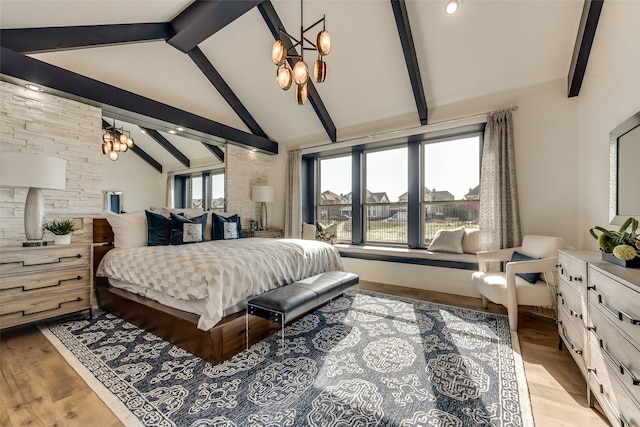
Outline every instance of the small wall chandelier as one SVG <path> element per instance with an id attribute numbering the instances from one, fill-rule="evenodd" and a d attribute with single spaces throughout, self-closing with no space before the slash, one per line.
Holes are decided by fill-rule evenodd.
<path id="1" fill-rule="evenodd" d="M 279 85 L 283 90 L 288 90 L 291 86 L 293 81 L 297 83 L 296 94 L 296 98 L 299 105 L 303 105 L 307 99 L 307 82 L 309 78 L 309 69 L 304 59 L 304 51 L 307 50 L 317 51 L 317 60 L 315 61 L 313 78 L 316 83 L 320 83 L 324 82 L 327 72 L 327 67 L 322 58 L 330 53 L 331 45 L 331 41 L 329 33 L 325 27 L 325 16 L 307 28 L 303 28 L 303 1 L 301 0 L 300 39 L 297 39 L 289 34 L 283 29 L 279 27 L 279 33 L 284 34 L 296 43 L 291 48 L 287 49 L 285 43 L 280 39 L 276 40 L 272 49 L 272 61 L 278 68 L 276 73 L 276 77 Z M 323 28 L 317 35 L 315 44 L 303 35 L 321 23 L 323 24 Z M 292 70 L 287 63 L 287 58 L 297 58 L 298 60 L 294 65 Z M 301 54 L 297 55 L 295 49 L 299 45 L 301 48 Z M 305 47 L 305 41 L 313 48 Z M 288 53 L 293 50 L 293 54 Z"/>
<path id="2" fill-rule="evenodd" d="M 125 152 L 134 145 L 134 141 L 131 137 L 129 131 L 124 130 L 124 128 L 116 128 L 115 119 L 113 125 L 102 129 L 106 130 L 103 136 L 102 150 L 103 154 L 108 155 L 110 159 L 114 161 L 118 159 L 120 152 Z"/>

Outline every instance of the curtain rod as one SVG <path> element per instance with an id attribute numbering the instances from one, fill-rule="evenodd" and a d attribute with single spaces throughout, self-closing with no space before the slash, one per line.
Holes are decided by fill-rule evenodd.
<path id="1" fill-rule="evenodd" d="M 324 150 L 329 150 L 334 149 L 337 144 L 344 144 L 345 146 L 354 145 L 360 143 L 364 143 L 368 139 L 378 139 L 388 137 L 411 136 L 419 133 L 432 131 L 431 127 L 438 125 L 477 118 L 502 111 L 518 111 L 518 105 L 512 107 L 493 111 L 466 116 L 429 123 L 428 124 L 414 127 L 365 136 L 357 137 L 340 141 L 332 144 L 324 144 L 301 148 L 302 154 L 306 154 L 315 152 L 320 148 Z"/>

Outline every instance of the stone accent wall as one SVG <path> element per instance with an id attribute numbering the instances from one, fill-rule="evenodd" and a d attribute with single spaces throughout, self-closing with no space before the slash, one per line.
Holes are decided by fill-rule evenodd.
<path id="1" fill-rule="evenodd" d="M 251 200 L 251 187 L 257 185 L 273 185 L 269 180 L 271 174 L 272 162 L 275 156 L 252 151 L 227 143 L 226 158 L 227 162 L 226 169 L 227 212 L 233 214 L 238 213 L 242 220 L 242 224 L 244 228 L 248 228 L 250 219 L 260 219 L 260 204 Z M 271 207 L 268 205 L 268 212 L 271 213 Z"/>
<path id="2" fill-rule="evenodd" d="M 91 242 L 92 221 L 90 217 L 101 214 L 103 203 L 101 189 L 101 160 L 100 143 L 101 137 L 101 109 L 85 104 L 42 92 L 34 92 L 24 87 L 0 81 L 0 152 L 22 152 L 49 155 L 67 160 L 66 190 L 43 189 L 46 216 L 46 220 L 62 217 L 72 217 L 82 229 L 73 233 L 73 241 Z M 23 223 L 24 207 L 28 188 L 0 187 L 0 246 L 19 245 L 25 240 Z M 52 239 L 49 232 L 45 232 L 45 239 Z"/>

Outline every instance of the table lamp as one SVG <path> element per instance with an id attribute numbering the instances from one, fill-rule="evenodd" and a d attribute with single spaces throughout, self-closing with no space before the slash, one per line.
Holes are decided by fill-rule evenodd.
<path id="1" fill-rule="evenodd" d="M 24 213 L 24 225 L 27 242 L 23 243 L 23 246 L 41 246 L 43 237 L 45 213 L 42 188 L 64 190 L 66 179 L 66 160 L 43 155 L 11 152 L 0 153 L 0 186 L 11 187 L 25 187 L 29 188 L 26 199 Z"/>
<path id="2" fill-rule="evenodd" d="M 270 186 L 252 186 L 252 201 L 261 203 L 261 217 L 260 219 L 263 230 L 268 230 L 267 223 L 267 209 L 266 202 L 273 202 L 275 198 L 275 192 L 274 187 Z"/>

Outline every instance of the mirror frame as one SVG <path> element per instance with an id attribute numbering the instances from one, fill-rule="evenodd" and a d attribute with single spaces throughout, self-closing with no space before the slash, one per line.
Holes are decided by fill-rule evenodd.
<path id="1" fill-rule="evenodd" d="M 621 137 L 640 125 L 640 112 L 638 112 L 611 131 L 609 145 L 610 176 L 609 185 L 609 222 L 613 225 L 622 225 L 629 215 L 618 215 L 618 148 L 620 136 Z M 640 216 L 640 213 L 630 215 L 631 216 Z"/>

